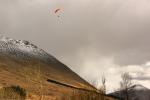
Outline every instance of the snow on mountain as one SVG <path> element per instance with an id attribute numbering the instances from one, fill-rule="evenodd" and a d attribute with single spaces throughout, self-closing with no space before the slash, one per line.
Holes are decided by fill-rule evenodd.
<path id="1" fill-rule="evenodd" d="M 53 62 L 53 63 L 58 61 L 54 58 L 54 57 L 47 53 L 43 50 L 39 48 L 35 45 L 27 41 L 23 40 L 17 40 L 6 37 L 2 35 L 0 35 L 0 52 L 3 54 L 8 54 L 14 57 L 18 57 L 23 59 L 28 60 L 32 58 L 37 58 L 47 63 Z"/>
<path id="2" fill-rule="evenodd" d="M 85 96 L 84 90 L 87 94 L 87 91 L 91 91 L 97 95 L 97 89 L 95 88 L 83 79 L 73 71 L 67 66 L 59 61 L 55 58 L 43 50 L 39 48 L 35 45 L 27 41 L 21 40 L 17 40 L 13 39 L 0 35 L 0 89 L 1 87 L 14 86 L 19 86 L 24 88 L 32 94 L 38 94 L 38 92 L 41 96 L 41 90 L 39 91 L 40 86 L 41 88 L 41 83 L 43 86 L 42 93 L 46 94 L 46 96 L 49 95 L 55 97 L 63 98 L 66 95 L 72 95 L 77 89 L 83 93 L 83 96 Z M 42 84 L 41 82 L 42 79 Z"/>

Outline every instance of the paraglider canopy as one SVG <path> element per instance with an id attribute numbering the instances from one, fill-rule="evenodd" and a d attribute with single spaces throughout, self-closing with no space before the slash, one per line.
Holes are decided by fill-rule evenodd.
<path id="1" fill-rule="evenodd" d="M 55 12 L 55 14 L 61 10 L 62 9 L 56 9 Z"/>
<path id="2" fill-rule="evenodd" d="M 56 14 L 58 18 L 60 17 L 60 13 L 57 13 L 61 11 L 61 9 L 59 8 L 57 9 L 55 9 L 54 13 Z"/>

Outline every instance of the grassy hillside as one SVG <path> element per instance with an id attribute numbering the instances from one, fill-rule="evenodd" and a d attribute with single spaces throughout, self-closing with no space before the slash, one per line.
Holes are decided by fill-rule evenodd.
<path id="1" fill-rule="evenodd" d="M 3 91 L 4 88 L 10 88 L 13 86 L 18 86 L 25 91 L 25 99 L 23 96 L 23 99 L 32 100 L 78 100 L 102 100 L 101 98 L 103 97 L 96 89 L 73 72 L 64 65 L 58 62 L 59 63 L 46 64 L 37 60 L 38 59 L 33 59 L 29 61 L 24 61 L 21 59 L 14 59 L 13 57 L 9 57 L 5 55 L 1 55 L 0 58 L 0 87 Z M 14 92 L 13 94 L 15 93 L 17 98 L 19 98 L 20 94 L 16 94 L 14 90 L 6 92 Z M 3 95 L 0 97 L 6 97 L 6 94 L 12 94 L 13 93 L 9 93 L 3 94 L 3 92 L 0 92 Z M 66 70 L 61 68 L 66 67 Z"/>

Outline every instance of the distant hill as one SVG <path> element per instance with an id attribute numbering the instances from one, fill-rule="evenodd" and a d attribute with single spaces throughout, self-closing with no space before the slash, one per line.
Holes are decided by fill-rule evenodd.
<path id="1" fill-rule="evenodd" d="M 90 92 L 97 95 L 97 89 L 95 88 L 70 69 L 65 65 L 63 64 L 54 57 L 43 50 L 39 48 L 33 44 L 27 41 L 21 40 L 17 40 L 9 38 L 2 36 L 0 36 L 0 88 L 14 86 L 19 86 L 23 88 L 29 93 L 36 95 L 46 95 L 64 100 L 65 99 L 61 99 L 64 98 L 70 95 L 76 94 L 80 91 L 85 94 L 87 94 L 83 92 Z"/>
<path id="2" fill-rule="evenodd" d="M 147 88 L 141 85 L 137 84 L 138 85 L 134 85 L 128 89 L 129 95 L 129 100 L 150 100 L 150 89 Z M 116 91 L 116 92 L 108 94 L 108 95 L 113 97 L 117 97 L 123 100 L 125 100 L 125 94 L 121 91 Z"/>

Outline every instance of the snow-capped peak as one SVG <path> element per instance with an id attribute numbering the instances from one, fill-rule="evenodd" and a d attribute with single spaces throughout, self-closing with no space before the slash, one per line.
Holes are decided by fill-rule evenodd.
<path id="1" fill-rule="evenodd" d="M 4 35 L 0 35 L 0 41 L 11 42 L 17 45 L 29 47 L 36 48 L 38 47 L 29 42 L 24 40 L 17 40 L 6 37 Z"/>
<path id="2" fill-rule="evenodd" d="M 55 62 L 56 60 L 55 58 L 47 53 L 43 50 L 39 48 L 35 45 L 27 41 L 23 40 L 17 40 L 6 37 L 2 35 L 0 35 L 0 52 L 2 53 L 9 54 L 9 55 L 21 58 L 27 58 L 27 59 L 35 57 L 33 58 L 37 58 L 43 60 L 41 61 L 50 62 Z"/>

